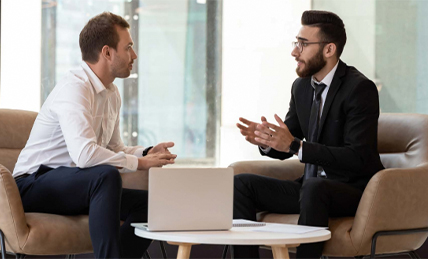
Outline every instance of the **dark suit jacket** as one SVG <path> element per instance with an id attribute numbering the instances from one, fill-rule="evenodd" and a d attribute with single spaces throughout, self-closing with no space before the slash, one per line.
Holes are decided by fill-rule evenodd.
<path id="1" fill-rule="evenodd" d="M 322 166 L 328 178 L 351 184 L 357 188 L 364 189 L 371 177 L 378 171 L 383 169 L 377 149 L 377 135 L 379 111 L 379 100 L 377 88 L 374 83 L 353 67 L 348 66 L 340 60 L 326 98 L 320 122 L 318 143 L 304 142 L 302 162 L 315 164 Z M 314 91 L 310 83 L 311 77 L 296 79 L 292 87 L 292 93 L 288 112 L 284 121 L 293 136 L 302 139 L 307 137 L 309 120 Z M 272 149 L 267 155 L 273 158 L 284 159 L 291 157 L 291 154 Z"/>

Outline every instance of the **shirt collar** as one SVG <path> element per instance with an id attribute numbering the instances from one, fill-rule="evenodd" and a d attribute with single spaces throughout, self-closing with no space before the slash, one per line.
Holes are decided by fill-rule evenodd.
<path id="1" fill-rule="evenodd" d="M 107 89 L 103 84 L 100 79 L 96 75 L 85 61 L 82 61 L 82 65 L 81 65 L 83 69 L 87 75 L 91 83 L 97 94 Z"/>
<path id="2" fill-rule="evenodd" d="M 312 81 L 318 84 L 322 83 L 329 87 L 333 79 L 335 73 L 337 69 L 339 62 L 340 61 L 338 61 L 331 71 L 320 81 L 322 82 L 318 82 L 312 75 L 311 80 Z"/>

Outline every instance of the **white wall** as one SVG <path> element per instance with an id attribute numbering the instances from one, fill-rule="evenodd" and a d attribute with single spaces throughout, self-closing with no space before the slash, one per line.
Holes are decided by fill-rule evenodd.
<path id="1" fill-rule="evenodd" d="M 276 0 L 225 0 L 223 4 L 223 19 L 222 102 L 221 136 L 220 151 L 220 166 L 226 166 L 235 161 L 246 160 L 262 159 L 256 147 L 246 142 L 235 125 L 240 117 L 259 121 L 261 116 L 266 116 L 268 120 L 274 121 L 273 115 L 277 113 L 280 117 L 284 118 L 288 109 L 291 89 L 291 85 L 297 76 L 295 72 L 296 64 L 291 55 L 291 44 L 301 27 L 300 20 L 302 12 L 310 9 L 311 1 L 307 0 L 292 1 Z"/>
<path id="2" fill-rule="evenodd" d="M 7 108 L 39 111 L 40 107 L 41 57 L 41 7 L 42 1 L 38 0 L 3 0 L 1 8 L 1 57 L 0 108 Z M 17 22 L 17 20 L 25 20 L 25 22 Z"/>

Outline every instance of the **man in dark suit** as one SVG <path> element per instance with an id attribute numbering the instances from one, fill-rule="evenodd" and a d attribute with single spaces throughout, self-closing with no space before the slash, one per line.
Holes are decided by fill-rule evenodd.
<path id="1" fill-rule="evenodd" d="M 247 141 L 260 147 L 260 154 L 279 159 L 285 159 L 296 155 L 305 166 L 304 175 L 295 181 L 285 181 L 256 175 L 244 174 L 235 176 L 234 209 L 234 218 L 256 220 L 256 211 L 268 211 L 273 213 L 300 214 L 299 225 L 328 226 L 328 217 L 354 216 L 364 189 L 371 177 L 383 168 L 377 149 L 377 133 L 379 110 L 379 101 L 377 89 L 374 83 L 353 67 L 348 66 L 339 59 L 346 43 L 346 34 L 343 22 L 335 13 L 321 11 L 305 11 L 302 16 L 302 27 L 293 44 L 294 48 L 291 54 L 297 62 L 296 71 L 299 77 L 293 84 L 288 112 L 284 122 L 275 114 L 276 124 L 268 122 L 265 117 L 261 117 L 261 124 L 241 118 L 237 126 Z M 297 258 L 319 258 L 322 254 L 324 242 L 300 245 L 297 249 Z M 234 246 L 234 258 L 258 258 L 258 248 L 255 246 Z"/>

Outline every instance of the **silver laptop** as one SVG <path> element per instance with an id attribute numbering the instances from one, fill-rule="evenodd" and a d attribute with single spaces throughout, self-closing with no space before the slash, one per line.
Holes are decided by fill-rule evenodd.
<path id="1" fill-rule="evenodd" d="M 206 230 L 226 230 L 232 228 L 233 210 L 233 168 L 151 168 L 149 171 L 149 191 L 148 214 L 148 224 L 133 223 L 132 226 L 145 229 L 149 231 L 183 231 Z"/>

